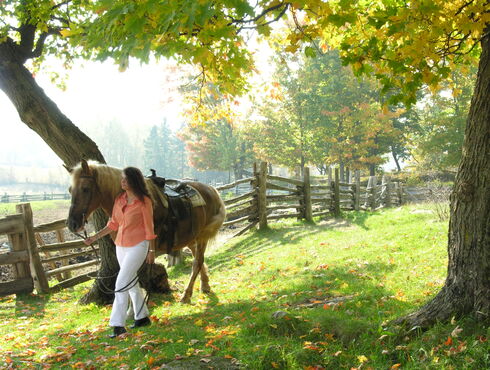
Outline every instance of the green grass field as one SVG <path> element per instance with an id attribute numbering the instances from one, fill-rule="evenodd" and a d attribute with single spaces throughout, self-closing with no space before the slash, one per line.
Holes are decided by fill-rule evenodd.
<path id="1" fill-rule="evenodd" d="M 36 211 L 62 207 L 66 207 L 70 204 L 70 200 L 47 200 L 45 201 L 35 201 L 29 202 L 34 213 Z M 0 217 L 7 215 L 16 213 L 16 203 L 0 203 Z"/>
<path id="2" fill-rule="evenodd" d="M 105 368 L 159 368 L 162 364 L 171 363 L 174 368 L 188 369 L 203 365 L 222 369 L 237 363 L 252 369 L 352 369 L 481 369 L 490 367 L 489 325 L 475 322 L 470 318 L 454 319 L 451 323 L 439 324 L 415 337 L 402 337 L 383 328 L 383 324 L 415 309 L 432 297 L 444 283 L 447 266 L 447 224 L 436 221 L 435 216 L 420 205 L 380 211 L 375 213 L 353 212 L 345 214 L 343 219 L 320 221 L 313 225 L 293 221 L 273 224 L 269 231 L 250 233 L 210 250 L 207 257 L 213 294 L 205 295 L 195 291 L 192 305 L 178 304 L 178 298 L 188 277 L 192 260 L 169 270 L 170 280 L 176 291 L 170 295 L 150 295 L 152 326 L 132 331 L 126 337 L 114 340 L 107 338 L 110 306 L 80 305 L 76 302 L 89 288 L 90 282 L 56 294 L 43 296 L 5 297 L 0 299 L 0 367 Z"/>

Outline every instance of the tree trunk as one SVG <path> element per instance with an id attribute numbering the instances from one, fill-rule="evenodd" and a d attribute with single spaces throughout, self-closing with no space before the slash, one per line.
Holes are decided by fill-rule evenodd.
<path id="1" fill-rule="evenodd" d="M 392 156 L 395 162 L 397 168 L 397 172 L 401 172 L 401 167 L 399 163 L 399 160 L 396 154 L 394 147 L 392 147 Z"/>
<path id="2" fill-rule="evenodd" d="M 24 67 L 22 60 L 17 54 L 16 50 L 17 46 L 12 40 L 8 39 L 0 45 L 0 89 L 4 91 L 16 108 L 21 120 L 41 137 L 67 166 L 73 166 L 83 158 L 96 160 L 100 162 L 106 163 L 96 144 L 68 119 L 38 85 L 29 70 Z M 100 276 L 114 276 L 109 279 L 105 279 L 104 284 L 114 290 L 115 282 L 115 276 L 119 269 L 115 253 L 114 243 L 109 238 L 103 238 L 99 243 L 101 259 L 101 264 L 99 272 Z M 89 293 L 80 300 L 84 303 L 96 302 L 104 304 L 113 302 L 113 295 L 104 293 L 94 284 Z M 105 227 L 108 218 L 101 209 L 94 213 L 92 221 L 96 230 Z"/>
<path id="3" fill-rule="evenodd" d="M 482 42 L 482 50 L 476 84 L 467 121 L 462 155 L 451 199 L 451 213 L 449 226 L 448 255 L 448 274 L 444 286 L 434 299 L 417 311 L 397 320 L 395 323 L 404 323 L 410 326 L 427 327 L 437 321 L 445 321 L 454 316 L 471 315 L 483 320 L 490 320 L 490 308 L 490 39 L 487 26 L 486 35 Z"/>
<path id="4" fill-rule="evenodd" d="M 340 162 L 339 165 L 339 172 L 340 176 L 339 178 L 341 182 L 345 182 L 345 166 L 343 162 Z"/>
<path id="5" fill-rule="evenodd" d="M 374 164 L 370 164 L 369 167 L 370 176 L 375 176 L 376 174 L 376 166 Z"/>

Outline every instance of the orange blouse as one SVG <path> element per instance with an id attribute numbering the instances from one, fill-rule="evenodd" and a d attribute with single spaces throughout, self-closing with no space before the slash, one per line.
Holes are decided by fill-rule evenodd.
<path id="1" fill-rule="evenodd" d="M 145 240 L 151 240 L 157 238 L 154 233 L 153 212 L 152 201 L 146 196 L 144 196 L 144 203 L 137 198 L 129 205 L 127 203 L 127 195 L 125 192 L 116 198 L 112 212 L 112 216 L 107 225 L 112 230 L 117 232 L 115 244 L 119 246 L 128 247 L 134 246 Z"/>

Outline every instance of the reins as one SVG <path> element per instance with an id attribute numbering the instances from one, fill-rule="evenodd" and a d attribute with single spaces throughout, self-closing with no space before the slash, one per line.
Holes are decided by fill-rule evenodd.
<path id="1" fill-rule="evenodd" d="M 91 242 L 89 245 L 93 250 L 95 254 L 98 265 L 95 276 L 90 273 L 86 275 L 93 279 L 97 282 L 98 289 L 105 294 L 113 294 L 128 291 L 139 283 L 139 274 L 143 269 L 145 265 L 145 260 L 142 264 L 138 270 L 134 278 L 122 288 L 116 290 L 109 287 L 102 281 L 105 279 L 110 279 L 115 277 L 119 274 L 117 273 L 107 276 L 100 276 L 101 259 L 97 252 L 97 250 Z M 145 304 L 149 303 L 149 299 L 150 293 L 147 289 L 146 295 L 139 310 L 137 311 L 136 316 L 141 312 Z M 75 235 L 85 240 L 88 238 L 87 235 L 86 230 L 84 230 L 84 235 L 77 232 L 71 232 Z M 148 272 L 149 277 L 151 277 L 153 266 L 151 263 Z"/>

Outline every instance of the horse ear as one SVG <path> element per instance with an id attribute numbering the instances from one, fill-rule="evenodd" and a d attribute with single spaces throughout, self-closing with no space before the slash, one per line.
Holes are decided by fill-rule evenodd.
<path id="1" fill-rule="evenodd" d="M 84 159 L 81 160 L 82 173 L 89 175 L 90 173 L 90 169 L 86 160 Z"/>
<path id="2" fill-rule="evenodd" d="M 71 174 L 73 171 L 74 170 L 70 168 L 65 164 L 63 164 L 63 166 L 68 172 L 69 173 Z"/>

